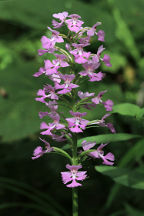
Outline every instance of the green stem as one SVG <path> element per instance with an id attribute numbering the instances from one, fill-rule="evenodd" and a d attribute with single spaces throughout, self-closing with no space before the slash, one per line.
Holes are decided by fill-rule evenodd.
<path id="1" fill-rule="evenodd" d="M 73 213 L 72 216 L 78 216 L 78 193 L 77 188 L 72 188 L 72 209 Z M 72 159 L 73 165 L 77 165 L 78 164 L 77 149 L 77 136 L 75 135 L 73 135 L 73 139 L 72 152 Z"/>
<path id="2" fill-rule="evenodd" d="M 72 202 L 73 208 L 73 212 L 72 216 L 78 216 L 78 193 L 77 188 L 73 188 L 72 191 Z"/>

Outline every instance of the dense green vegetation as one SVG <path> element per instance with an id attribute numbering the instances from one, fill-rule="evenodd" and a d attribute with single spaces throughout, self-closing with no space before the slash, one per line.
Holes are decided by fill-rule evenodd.
<path id="1" fill-rule="evenodd" d="M 34 100 L 37 91 L 44 83 L 48 82 L 44 77 L 37 79 L 32 76 L 39 68 L 43 61 L 43 56 L 38 58 L 37 49 L 41 48 L 40 39 L 42 35 L 48 34 L 47 30 L 47 26 L 51 26 L 51 18 L 52 14 L 64 11 L 81 15 L 82 19 L 86 21 L 86 25 L 92 26 L 98 21 L 102 22 L 102 27 L 106 34 L 105 45 L 107 52 L 111 57 L 112 68 L 103 67 L 102 69 L 107 75 L 103 82 L 96 84 L 83 83 L 83 90 L 91 91 L 95 88 L 97 93 L 101 90 L 108 89 L 105 99 L 109 98 L 113 100 L 115 104 L 111 118 L 118 134 L 110 134 L 108 130 L 104 128 L 90 128 L 79 137 L 80 141 L 85 136 L 89 140 L 95 140 L 97 143 L 108 142 L 112 143 L 107 148 L 114 153 L 116 158 L 115 167 L 98 166 L 99 162 L 96 160 L 89 160 L 83 165 L 87 168 L 89 177 L 79 192 L 80 206 L 80 215 L 87 216 L 140 216 L 144 215 L 143 201 L 144 197 L 144 95 L 144 30 L 143 26 L 144 20 L 143 12 L 144 8 L 144 0 L 138 0 L 41 0 L 0 0 L 0 157 L 1 161 L 0 166 L 0 216 L 16 215 L 25 216 L 38 216 L 42 215 L 57 216 L 68 216 L 71 211 L 71 190 L 67 189 L 61 182 L 60 174 L 67 160 L 53 154 L 46 156 L 34 161 L 31 160 L 33 150 L 39 143 L 39 129 L 40 121 L 38 117 L 38 112 L 43 109 L 42 105 Z M 89 120 L 100 119 L 104 113 L 101 107 L 97 107 L 96 112 L 88 112 Z M 95 53 L 99 44 L 94 40 L 89 49 Z M 66 145 L 63 147 L 68 150 L 69 146 Z M 47 58 L 52 58 L 49 54 Z"/>

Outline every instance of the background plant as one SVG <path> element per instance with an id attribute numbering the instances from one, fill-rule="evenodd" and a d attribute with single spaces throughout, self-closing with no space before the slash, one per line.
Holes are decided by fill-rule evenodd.
<path id="1" fill-rule="evenodd" d="M 39 38 L 46 33 L 44 28 L 51 20 L 52 13 L 66 10 L 70 13 L 74 12 L 80 14 L 87 21 L 87 25 L 92 26 L 95 20 L 100 20 L 103 24 L 103 29 L 106 33 L 106 45 L 108 53 L 111 57 L 111 62 L 113 66 L 108 74 L 106 67 L 107 77 L 98 91 L 104 88 L 109 89 L 105 99 L 111 98 L 115 104 L 126 103 L 127 108 L 116 111 L 112 118 L 118 132 L 119 136 L 105 137 L 111 144 L 111 150 L 116 156 L 116 163 L 118 166 L 125 157 L 122 167 L 136 168 L 143 165 L 143 141 L 142 137 L 143 133 L 143 59 L 143 28 L 141 27 L 143 22 L 143 1 L 117 1 L 113 2 L 103 1 L 92 1 L 89 3 L 85 1 L 46 1 L 28 1 L 0 1 L 1 37 L 1 41 L 0 45 L 1 49 L 0 60 L 1 69 L 0 74 L 0 123 L 1 145 L 1 176 L 27 183 L 40 190 L 47 191 L 47 193 L 62 205 L 61 209 L 65 209 L 70 213 L 70 201 L 71 195 L 63 188 L 59 174 L 66 163 L 65 159 L 58 156 L 49 155 L 49 159 L 43 158 L 36 162 L 37 166 L 33 165 L 30 158 L 34 148 L 41 143 L 37 139 L 39 132 L 39 126 L 40 122 L 37 114 L 41 107 L 41 105 L 33 100 L 36 93 L 37 89 L 41 87 L 44 81 L 41 77 L 38 81 L 31 76 L 43 62 L 37 56 L 37 50 L 40 46 Z M 89 172 L 91 176 L 86 185 L 80 193 L 80 202 L 83 203 L 87 202 L 89 209 L 85 206 L 80 206 L 80 213 L 93 215 L 98 214 L 98 208 L 92 208 L 96 205 L 103 209 L 103 203 L 110 198 L 111 202 L 108 208 L 105 208 L 105 212 L 100 212 L 100 215 L 123 215 L 125 214 L 130 215 L 143 214 L 143 191 L 138 189 L 132 189 L 129 187 L 121 186 L 121 190 L 114 190 L 115 192 L 111 192 L 111 188 L 114 183 L 110 178 L 100 175 L 93 170 L 89 164 Z M 22 195 L 7 189 L 1 183 L 1 204 L 20 201 L 27 203 L 29 200 Z M 1 215 L 17 214 L 26 215 L 41 215 L 39 211 L 24 207 L 18 207 L 9 209 L 7 204 L 1 207 Z M 99 112 L 89 114 L 88 118 L 93 119 L 99 119 Z M 90 128 L 86 135 L 91 136 L 95 135 L 93 128 Z M 105 142 L 99 134 L 95 140 L 100 143 Z M 92 45 L 90 51 L 96 52 L 97 48 Z M 136 103 L 141 109 L 132 107 Z M 93 91 L 93 87 L 88 86 L 89 91 Z M 97 134 L 102 133 L 101 129 L 98 129 Z M 48 179 L 46 177 L 45 170 L 47 170 Z M 87 199 L 90 193 L 91 200 Z M 94 161 L 88 162 L 96 165 Z M 134 145 L 137 150 L 135 155 Z M 57 178 L 57 183 L 52 180 Z M 136 112 L 128 112 L 134 109 Z M 103 187 L 103 193 L 100 191 Z M 83 87 L 85 90 L 85 83 Z"/>

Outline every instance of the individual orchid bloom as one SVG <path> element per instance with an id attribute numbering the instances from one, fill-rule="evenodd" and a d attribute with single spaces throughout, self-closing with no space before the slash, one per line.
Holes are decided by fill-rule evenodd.
<path id="1" fill-rule="evenodd" d="M 78 96 L 82 99 L 90 97 L 93 97 L 95 93 L 91 93 L 87 92 L 83 93 L 82 91 L 78 91 Z"/>
<path id="2" fill-rule="evenodd" d="M 97 32 L 98 40 L 104 42 L 105 32 L 103 30 L 100 30 Z"/>
<path id="3" fill-rule="evenodd" d="M 43 154 L 53 151 L 53 149 L 54 148 L 50 147 L 50 145 L 46 140 L 39 138 L 45 145 L 45 150 L 42 150 L 44 149 L 40 146 L 36 147 L 36 149 L 34 150 L 32 158 L 33 160 L 38 158 L 42 156 Z"/>
<path id="4" fill-rule="evenodd" d="M 116 133 L 116 131 L 112 123 L 105 123 L 105 119 L 111 115 L 111 114 L 108 113 L 104 115 L 101 120 L 96 121 L 93 123 L 90 124 L 95 124 L 100 125 L 100 126 L 109 128 L 112 133 Z"/>
<path id="5" fill-rule="evenodd" d="M 90 56 L 91 52 L 85 52 L 83 49 L 83 47 L 87 46 L 89 44 L 78 44 L 74 43 L 72 44 L 76 49 L 70 51 L 71 54 L 74 55 L 75 59 L 75 62 L 79 64 L 83 64 L 87 62 Z"/>
<path id="6" fill-rule="evenodd" d="M 104 75 L 102 72 L 94 73 L 94 71 L 101 65 L 98 63 L 94 64 L 90 63 L 86 63 L 84 64 L 83 65 L 84 69 L 85 67 L 85 71 L 82 71 L 78 73 L 82 76 L 87 76 L 91 79 L 88 80 L 92 82 L 97 81 L 101 81 L 103 79 Z"/>
<path id="7" fill-rule="evenodd" d="M 56 50 L 54 46 L 55 46 L 56 43 L 61 43 L 65 41 L 63 39 L 60 35 L 59 37 L 59 32 L 51 29 L 49 26 L 48 28 L 51 32 L 52 33 L 51 38 L 45 37 L 47 36 L 42 36 L 41 40 L 42 44 L 42 46 L 44 49 L 45 50 L 39 49 L 41 50 L 38 50 L 39 55 L 42 55 L 48 52 L 51 53 L 52 53 Z"/>
<path id="8" fill-rule="evenodd" d="M 46 75 L 50 75 L 57 74 L 58 73 L 58 69 L 61 67 L 67 67 L 70 65 L 64 60 L 66 59 L 65 55 L 55 54 L 56 58 L 57 59 L 52 60 L 52 63 L 50 60 L 46 60 L 44 61 L 45 65 L 45 73 Z"/>
<path id="9" fill-rule="evenodd" d="M 102 96 L 108 91 L 106 90 L 100 92 L 99 93 L 96 97 L 92 98 L 92 102 L 95 104 L 99 104 L 103 102 L 102 100 Z"/>
<path id="10" fill-rule="evenodd" d="M 100 65 L 100 63 L 96 61 L 95 63 L 92 59 L 92 61 L 88 61 L 87 63 L 83 64 L 83 66 L 85 70 L 78 73 L 82 76 L 87 76 L 91 79 L 88 80 L 92 82 L 96 81 L 100 81 L 104 78 L 104 74 L 102 72 L 94 73 L 94 72 Z"/>
<path id="11" fill-rule="evenodd" d="M 62 54 L 55 54 L 56 59 L 53 60 L 53 64 L 60 67 L 68 67 L 69 65 L 67 61 L 66 60 L 66 56 Z"/>
<path id="12" fill-rule="evenodd" d="M 72 19 L 68 19 L 65 21 L 69 30 L 73 32 L 78 33 L 82 28 L 82 24 L 85 23 L 81 20 L 78 19 L 82 18 L 80 16 L 76 14 L 72 14 L 72 15 L 67 16 Z"/>
<path id="13" fill-rule="evenodd" d="M 89 121 L 81 118 L 87 114 L 86 112 L 83 113 L 70 111 L 70 114 L 75 117 L 70 118 L 66 118 L 67 123 L 68 121 L 68 126 L 71 132 L 76 133 L 84 132 L 82 131 L 85 130 L 87 125 Z"/>
<path id="14" fill-rule="evenodd" d="M 52 53 L 56 50 L 54 46 L 55 44 L 55 43 L 50 41 L 50 39 L 45 36 L 42 36 L 41 41 L 43 49 L 39 49 L 38 51 L 38 55 L 40 55 L 40 56 L 46 53 Z"/>
<path id="15" fill-rule="evenodd" d="M 112 67 L 111 63 L 110 62 L 110 57 L 106 54 L 104 54 L 104 58 L 103 56 L 102 60 L 105 64 L 107 67 Z"/>
<path id="16" fill-rule="evenodd" d="M 65 125 L 59 123 L 60 119 L 60 118 L 59 114 L 55 112 L 51 112 L 50 114 L 49 112 L 49 118 L 50 116 L 53 120 L 53 123 L 50 123 L 48 124 L 44 122 L 41 123 L 40 128 L 40 129 L 44 130 L 42 129 L 47 129 L 44 131 L 40 133 L 43 135 L 48 135 L 52 136 L 52 132 L 51 131 L 55 129 L 57 130 L 64 129 L 65 127 Z"/>
<path id="17" fill-rule="evenodd" d="M 54 28 L 58 28 L 62 27 L 63 24 L 65 20 L 68 16 L 68 12 L 61 12 L 63 13 L 53 14 L 53 17 L 60 20 L 60 22 L 55 21 L 57 20 L 52 20 L 52 24 Z"/>
<path id="18" fill-rule="evenodd" d="M 83 44 L 87 46 L 90 44 L 90 39 L 92 39 L 88 36 L 84 37 L 80 37 L 79 42 L 81 44 Z"/>
<path id="19" fill-rule="evenodd" d="M 43 103 L 48 103 L 44 100 L 47 98 L 49 98 L 53 100 L 58 100 L 58 96 L 55 94 L 55 90 L 54 87 L 53 87 L 50 85 L 46 85 L 45 84 L 44 89 L 39 89 L 37 93 L 37 96 L 41 96 L 42 97 L 38 97 L 34 100 L 39 101 Z"/>
<path id="20" fill-rule="evenodd" d="M 87 177 L 86 172 L 87 171 L 77 171 L 82 168 L 82 165 L 71 165 L 67 164 L 66 167 L 68 170 L 69 168 L 69 171 L 63 172 L 61 172 L 62 180 L 64 184 L 66 184 L 66 187 L 72 188 L 82 186 L 82 184 L 77 181 L 82 181 Z M 72 183 L 68 184 L 67 183 L 71 182 Z"/>
<path id="21" fill-rule="evenodd" d="M 82 76 L 89 76 L 91 78 L 92 77 L 95 70 L 99 68 L 100 64 L 101 63 L 96 63 L 98 62 L 94 63 L 92 61 L 88 61 L 88 62 L 82 65 L 83 66 L 85 70 L 78 73 Z"/>
<path id="22" fill-rule="evenodd" d="M 49 76 L 50 75 L 54 74 L 58 72 L 57 69 L 58 71 L 59 66 L 54 64 L 49 60 L 45 60 L 44 62 L 45 66 L 45 74 Z"/>
<path id="23" fill-rule="evenodd" d="M 97 53 L 94 55 L 93 54 L 92 61 L 95 62 L 99 63 L 100 61 L 100 56 L 101 54 L 105 49 L 103 46 L 102 44 L 98 49 Z"/>
<path id="24" fill-rule="evenodd" d="M 75 76 L 74 74 L 68 75 L 70 74 L 64 74 L 66 75 L 61 75 L 62 80 L 64 80 L 64 84 L 61 85 L 57 83 L 55 85 L 55 89 L 63 89 L 59 91 L 58 90 L 57 94 L 65 94 L 71 91 L 72 91 L 73 87 L 74 88 L 80 87 L 77 85 L 72 83 L 72 80 L 74 80 Z"/>
<path id="25" fill-rule="evenodd" d="M 102 24 L 100 23 L 102 22 L 98 22 L 92 26 L 93 27 L 87 30 L 87 35 L 91 37 L 92 35 L 93 37 L 95 33 L 96 35 L 96 27 Z"/>
<path id="26" fill-rule="evenodd" d="M 61 81 L 61 79 L 60 72 L 56 72 L 58 73 L 55 73 L 49 76 L 49 79 L 53 81 L 55 83 L 60 83 Z"/>
<path id="27" fill-rule="evenodd" d="M 104 102 L 103 101 L 104 106 L 106 109 L 106 111 L 112 111 L 113 103 L 113 101 L 109 99 L 107 100 Z"/>
<path id="28" fill-rule="evenodd" d="M 57 101 L 53 100 L 54 101 L 50 101 L 46 103 L 47 107 L 49 107 L 52 112 L 56 111 L 58 109 L 58 105 Z"/>
<path id="29" fill-rule="evenodd" d="M 35 77 L 38 77 L 43 74 L 45 73 L 45 72 L 44 68 L 40 67 L 39 71 L 32 75 Z"/>
<path id="30" fill-rule="evenodd" d="M 115 158 L 114 155 L 110 152 L 105 155 L 104 154 L 103 148 L 108 144 L 101 144 L 97 149 L 92 152 L 88 153 L 88 155 L 94 158 L 101 158 L 103 160 L 103 164 L 108 165 L 113 165 L 114 163 Z M 91 149 L 92 148 L 96 145 L 96 142 L 87 142 L 85 139 L 82 143 L 83 150 L 86 151 Z"/>

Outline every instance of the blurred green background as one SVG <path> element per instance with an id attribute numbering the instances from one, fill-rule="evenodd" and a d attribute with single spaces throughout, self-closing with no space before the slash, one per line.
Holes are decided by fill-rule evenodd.
<path id="1" fill-rule="evenodd" d="M 47 26 L 51 26 L 52 14 L 66 11 L 79 14 L 85 22 L 85 25 L 91 26 L 98 21 L 102 22 L 102 29 L 106 32 L 105 43 L 106 51 L 111 57 L 112 68 L 103 67 L 102 69 L 107 75 L 103 82 L 97 84 L 93 83 L 83 84 L 83 90 L 91 91 L 95 89 L 97 93 L 101 90 L 108 89 L 107 97 L 113 100 L 115 104 L 114 113 L 111 118 L 116 128 L 118 135 L 114 137 L 110 135 L 108 139 L 113 142 L 109 145 L 109 150 L 115 154 L 116 160 L 115 165 L 121 169 L 117 174 L 109 172 L 104 175 L 98 172 L 104 173 L 102 169 L 94 169 L 98 161 L 89 160 L 83 165 L 88 171 L 88 177 L 83 186 L 79 191 L 80 209 L 80 215 L 87 216 L 144 216 L 144 210 L 143 202 L 144 198 L 144 139 L 143 135 L 144 131 L 144 121 L 143 121 L 144 109 L 144 30 L 143 26 L 144 22 L 144 0 L 0 0 L 0 216 L 7 216 L 12 215 L 19 216 L 38 216 L 42 215 L 59 216 L 66 216 L 71 215 L 71 190 L 66 188 L 61 182 L 60 171 L 65 170 L 65 164 L 68 162 L 63 158 L 53 155 L 46 156 L 34 161 L 31 160 L 33 149 L 41 143 L 38 141 L 40 120 L 37 113 L 43 109 L 43 105 L 34 100 L 37 91 L 46 82 L 43 77 L 37 79 L 32 76 L 42 65 L 43 57 L 38 57 L 37 53 L 37 49 L 41 48 L 40 38 L 47 33 Z M 90 128 L 84 134 L 84 136 L 97 136 L 99 134 L 110 133 L 104 128 L 100 129 Z M 101 108 L 97 108 L 95 112 L 89 112 L 88 116 L 90 120 L 101 118 L 103 114 Z M 96 40 L 94 39 L 89 49 L 93 52 L 96 52 L 98 45 Z M 103 135 L 102 140 L 108 138 Z M 133 169 L 137 171 L 131 173 Z"/>

